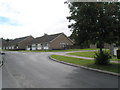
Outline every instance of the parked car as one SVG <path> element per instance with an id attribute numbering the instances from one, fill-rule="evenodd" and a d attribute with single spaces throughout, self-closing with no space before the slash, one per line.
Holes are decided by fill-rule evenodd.
<path id="1" fill-rule="evenodd" d="M 0 65 L 3 65 L 3 60 L 2 55 L 5 55 L 5 53 L 1 51 L 0 52 Z"/>
<path id="2" fill-rule="evenodd" d="M 5 53 L 1 51 L 0 52 L 1 55 L 5 55 Z"/>

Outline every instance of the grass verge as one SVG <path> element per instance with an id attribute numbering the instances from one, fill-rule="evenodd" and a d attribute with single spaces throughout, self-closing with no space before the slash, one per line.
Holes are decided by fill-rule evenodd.
<path id="1" fill-rule="evenodd" d="M 60 61 L 63 61 L 69 63 L 80 65 L 92 68 L 103 70 L 116 73 L 120 73 L 120 69 L 117 67 L 120 67 L 120 63 L 112 63 L 109 65 L 95 65 L 94 62 L 95 61 L 83 59 L 70 57 L 58 55 L 51 55 L 51 57 Z"/>
<path id="2" fill-rule="evenodd" d="M 72 49 L 60 50 L 17 50 L 15 51 L 20 51 L 23 52 L 21 51 L 28 52 L 63 52 L 72 51 L 76 51 L 89 50 L 99 50 L 97 48 L 95 49 L 88 48 L 86 49 Z M 11 50 L 2 50 L 5 51 L 13 51 Z"/>
<path id="3" fill-rule="evenodd" d="M 85 57 L 94 58 L 95 55 L 95 51 L 91 51 L 87 52 L 77 52 L 71 53 L 67 53 L 68 55 L 72 55 Z M 120 61 L 120 59 L 117 59 L 117 57 L 113 56 L 111 60 L 114 61 Z"/>
<path id="4" fill-rule="evenodd" d="M 88 57 L 93 58 L 94 56 L 94 51 L 90 51 L 88 52 L 78 52 L 70 53 L 66 53 L 69 55 L 73 55 L 77 56 Z"/>

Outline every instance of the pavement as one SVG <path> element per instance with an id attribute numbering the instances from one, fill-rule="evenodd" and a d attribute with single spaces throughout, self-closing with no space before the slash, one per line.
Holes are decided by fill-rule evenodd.
<path id="1" fill-rule="evenodd" d="M 6 52 L 6 54 L 4 57 L 4 65 L 2 68 L 2 87 L 5 88 L 118 88 L 118 77 L 116 76 L 111 75 L 103 73 L 92 71 L 84 69 L 71 66 L 63 64 L 56 62 L 53 61 L 48 58 L 49 55 L 56 54 L 52 52 Z"/>

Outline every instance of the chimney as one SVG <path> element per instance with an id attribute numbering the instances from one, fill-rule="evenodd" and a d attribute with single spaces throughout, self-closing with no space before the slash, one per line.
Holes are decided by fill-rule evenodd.
<path id="1" fill-rule="evenodd" d="M 44 32 L 44 36 L 47 36 L 49 34 L 45 33 Z"/>

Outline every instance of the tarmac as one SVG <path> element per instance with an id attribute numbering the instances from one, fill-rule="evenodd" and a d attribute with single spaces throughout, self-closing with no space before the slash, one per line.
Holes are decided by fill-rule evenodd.
<path id="1" fill-rule="evenodd" d="M 0 90 L 2 89 L 2 66 L 1 68 L 2 64 L 2 55 L 0 55 Z"/>
<path id="2" fill-rule="evenodd" d="M 2 87 L 5 88 L 117 88 L 118 86 L 118 76 L 104 73 L 94 71 L 81 68 L 75 67 L 68 65 L 63 64 L 56 62 L 53 61 L 48 58 L 51 55 L 55 53 L 51 52 L 29 52 L 6 52 L 4 59 L 5 61 L 4 65 L 2 67 L 2 76 L 3 74 L 2 81 Z M 63 53 L 62 51 L 61 53 Z"/>
<path id="3" fill-rule="evenodd" d="M 0 68 L 2 64 L 2 55 L 0 55 Z"/>

